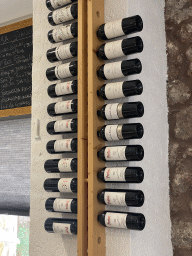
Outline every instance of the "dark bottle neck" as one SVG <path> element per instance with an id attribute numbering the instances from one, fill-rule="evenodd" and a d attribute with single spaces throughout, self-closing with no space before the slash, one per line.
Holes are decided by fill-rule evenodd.
<path id="1" fill-rule="evenodd" d="M 141 38 L 139 37 L 132 37 L 134 38 L 130 38 L 122 40 L 122 50 L 124 54 L 125 55 L 126 55 L 142 52 L 143 48 L 143 42 Z"/>
<path id="2" fill-rule="evenodd" d="M 49 192 L 59 192 L 58 187 L 58 185 L 59 179 L 47 179 L 46 181 L 45 179 L 44 185 L 44 189 Z"/>
<path id="3" fill-rule="evenodd" d="M 123 84 L 122 89 L 123 87 L 123 92 L 126 97 L 129 96 L 136 95 L 140 95 L 143 91 L 143 86 L 140 80 L 134 80 L 132 81 L 125 81 Z"/>
<path id="4" fill-rule="evenodd" d="M 131 118 L 138 117 L 142 117 L 144 113 L 144 107 L 142 103 L 140 102 L 135 102 L 131 103 L 126 103 L 122 104 L 122 114 L 124 118 Z"/>
<path id="5" fill-rule="evenodd" d="M 124 18 L 122 21 L 122 28 L 125 35 L 126 35 L 136 32 L 142 31 L 143 27 L 143 22 L 140 16 L 138 15 L 130 17 L 127 18 Z"/>
<path id="6" fill-rule="evenodd" d="M 126 60 L 122 61 L 121 65 L 121 69 L 124 76 L 132 75 L 133 74 L 137 74 L 141 73 L 142 67 L 141 63 L 139 59 L 133 59 L 131 60 Z"/>
<path id="7" fill-rule="evenodd" d="M 125 154 L 127 161 L 141 161 L 143 159 L 144 155 L 144 151 L 142 146 L 138 145 L 132 145 L 130 146 L 126 146 L 125 153 Z"/>
<path id="8" fill-rule="evenodd" d="M 59 159 L 49 159 L 51 160 L 47 160 L 44 165 L 44 168 L 46 172 L 51 173 L 58 173 L 60 172 L 58 168 L 58 162 L 61 160 Z"/>

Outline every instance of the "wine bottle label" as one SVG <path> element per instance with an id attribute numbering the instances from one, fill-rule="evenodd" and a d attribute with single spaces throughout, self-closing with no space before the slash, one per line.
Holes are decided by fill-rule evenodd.
<path id="1" fill-rule="evenodd" d="M 118 78 L 124 76 L 121 69 L 121 63 L 123 62 L 119 61 L 121 62 L 117 62 L 109 63 L 104 65 L 104 73 L 105 77 L 109 80 L 109 79 L 113 79 Z"/>
<path id="2" fill-rule="evenodd" d="M 126 223 L 127 214 L 122 213 L 118 213 L 108 212 L 105 215 L 105 224 L 107 227 L 122 228 L 127 228 Z"/>
<path id="3" fill-rule="evenodd" d="M 72 150 L 71 147 L 71 143 L 72 139 L 62 139 L 64 140 L 59 140 L 55 141 L 54 146 L 55 153 L 56 152 L 70 151 Z"/>
<path id="4" fill-rule="evenodd" d="M 56 9 L 65 5 L 72 2 L 70 1 L 72 0 L 50 0 L 51 4 L 54 9 Z"/>
<path id="5" fill-rule="evenodd" d="M 106 147 L 105 150 L 105 157 L 106 161 L 117 161 L 126 160 L 125 152 L 126 148 L 126 146 L 119 146 L 115 147 Z"/>
<path id="6" fill-rule="evenodd" d="M 125 197 L 126 193 L 118 192 L 119 193 L 115 192 L 105 192 L 104 196 L 104 200 L 107 205 L 112 205 L 123 206 L 127 206 L 126 204 Z"/>
<path id="7" fill-rule="evenodd" d="M 118 21 L 114 21 L 106 23 L 104 27 L 104 31 L 107 38 L 109 39 L 125 35 L 122 28 L 122 20 L 116 20 Z"/>
<path id="8" fill-rule="evenodd" d="M 71 182 L 73 178 L 61 178 L 58 183 L 58 190 L 63 193 L 70 193 L 72 192 L 71 188 L 70 184 L 71 186 Z"/>
<path id="9" fill-rule="evenodd" d="M 53 223 L 53 230 L 55 233 L 59 233 L 63 235 L 73 235 L 70 230 L 71 224 L 63 223 Z"/>
<path id="10" fill-rule="evenodd" d="M 73 81 L 69 81 L 69 82 L 60 83 L 56 84 L 55 88 L 55 92 L 57 96 L 59 96 L 73 93 L 72 89 L 72 85 Z"/>
<path id="11" fill-rule="evenodd" d="M 126 181 L 125 177 L 125 173 L 126 167 L 116 167 L 114 168 L 106 168 L 104 172 L 104 177 L 105 181 L 124 181 L 122 182 Z"/>
<path id="12" fill-rule="evenodd" d="M 59 24 L 73 19 L 73 17 L 71 13 L 71 5 L 66 7 L 65 7 L 61 9 L 54 11 L 52 15 L 54 23 L 57 24 Z"/>
<path id="13" fill-rule="evenodd" d="M 114 99 L 118 98 L 125 97 L 124 93 L 123 92 L 123 83 L 125 82 L 118 82 L 116 83 L 110 83 L 106 84 L 105 89 L 105 95 L 107 99 Z"/>
<path id="14" fill-rule="evenodd" d="M 55 113 L 58 114 L 67 113 L 72 112 L 71 103 L 72 105 L 72 100 L 68 100 L 70 101 L 65 101 L 56 103 L 54 109 L 55 107 Z"/>
<path id="15" fill-rule="evenodd" d="M 122 40 L 118 40 L 118 41 L 107 43 L 105 44 L 104 51 L 107 58 L 110 59 L 121 57 L 125 56 L 122 49 Z"/>
<path id="16" fill-rule="evenodd" d="M 60 172 L 69 172 L 73 171 L 71 169 L 71 160 L 72 162 L 73 158 L 63 158 L 65 159 L 61 159 L 58 163 L 58 168 Z"/>
<path id="17" fill-rule="evenodd" d="M 63 60 L 73 57 L 72 53 L 71 55 L 70 46 L 72 44 L 65 44 L 67 45 L 63 45 L 56 48 L 56 52 L 55 53 L 58 60 Z"/>
<path id="18" fill-rule="evenodd" d="M 71 212 L 71 201 L 72 203 L 73 199 L 62 199 L 56 198 L 53 204 L 53 207 L 54 211 L 59 212 Z"/>
<path id="19" fill-rule="evenodd" d="M 57 132 L 68 132 L 72 131 L 71 126 L 72 119 L 70 119 L 66 120 L 56 121 L 54 124 L 54 131 Z"/>
<path id="20" fill-rule="evenodd" d="M 71 25 L 69 24 L 70 25 L 66 25 L 61 27 L 57 29 L 54 29 L 52 33 L 53 38 L 55 42 L 58 42 L 73 38 L 73 36 L 71 32 Z"/>
<path id="21" fill-rule="evenodd" d="M 118 125 L 107 125 L 105 128 L 105 136 L 108 142 L 109 141 L 114 141 L 119 140 L 117 133 L 117 131 Z"/>
<path id="22" fill-rule="evenodd" d="M 105 116 L 107 120 L 115 119 L 119 119 L 117 111 L 118 105 L 120 103 L 117 103 L 113 104 L 107 104 L 105 107 Z"/>
<path id="23" fill-rule="evenodd" d="M 67 64 L 63 64 L 57 67 L 55 67 L 55 74 L 58 79 L 62 79 L 64 78 L 71 77 L 72 75 L 70 71 L 70 64 L 72 63 L 65 63 Z"/>

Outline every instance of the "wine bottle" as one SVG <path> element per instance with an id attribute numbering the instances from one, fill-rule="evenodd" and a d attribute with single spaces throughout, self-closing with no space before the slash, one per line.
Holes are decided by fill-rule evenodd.
<path id="1" fill-rule="evenodd" d="M 144 107 L 142 103 L 140 102 L 133 102 L 131 103 L 119 103 L 107 104 L 105 105 L 101 108 L 102 109 L 97 111 L 98 116 L 101 117 L 106 120 L 119 119 L 125 118 L 129 118 L 142 117 L 144 113 Z"/>
<path id="2" fill-rule="evenodd" d="M 77 18 L 78 12 L 78 10 L 77 3 L 70 5 L 54 11 L 49 13 L 48 15 L 48 19 L 49 23 L 53 26 L 69 21 Z"/>
<path id="3" fill-rule="evenodd" d="M 127 145 L 129 146 L 124 146 L 108 147 L 104 147 L 96 153 L 101 160 L 106 161 L 140 161 L 143 159 L 144 155 L 144 151 L 142 146 L 138 145 Z"/>
<path id="4" fill-rule="evenodd" d="M 97 54 L 98 57 L 104 60 L 108 60 L 112 59 L 126 56 L 131 54 L 143 52 L 143 42 L 141 38 L 137 36 L 138 37 L 129 38 L 121 40 L 111 42 L 104 44 L 102 44 L 96 54 Z"/>
<path id="5" fill-rule="evenodd" d="M 74 62 L 67 63 L 54 67 L 47 69 L 46 72 L 47 79 L 50 81 L 58 80 L 74 76 L 78 75 L 77 74 L 77 61 L 72 61 Z"/>
<path id="6" fill-rule="evenodd" d="M 45 191 L 49 192 L 53 192 L 70 193 L 77 193 L 77 178 L 63 178 L 59 179 L 56 178 L 52 179 L 46 179 L 44 183 L 44 187 Z"/>
<path id="7" fill-rule="evenodd" d="M 74 199 L 55 198 L 54 198 L 48 198 L 45 203 L 45 207 L 47 211 L 54 212 L 60 212 L 75 213 L 76 215 L 77 211 L 77 199 L 74 198 Z"/>
<path id="8" fill-rule="evenodd" d="M 142 68 L 142 65 L 139 59 L 134 59 L 130 60 L 126 60 L 115 62 L 105 64 L 100 67 L 97 71 L 97 76 L 102 79 L 104 80 L 108 80 L 112 79 L 121 78 L 125 76 L 142 73 L 141 72 Z"/>
<path id="9" fill-rule="evenodd" d="M 64 6 L 68 4 L 77 1 L 75 0 L 46 0 L 46 5 L 48 9 L 52 11 L 59 8 Z"/>
<path id="10" fill-rule="evenodd" d="M 70 113 L 77 113 L 77 99 L 72 99 L 74 100 L 65 101 L 54 103 L 49 104 L 47 108 L 47 111 L 50 116 L 57 116 Z"/>
<path id="11" fill-rule="evenodd" d="M 138 15 L 130 17 L 128 17 L 123 19 L 110 22 L 106 23 L 101 25 L 98 30 L 97 33 L 98 38 L 105 40 L 114 38 L 126 35 L 133 33 L 142 31 L 143 27 L 143 23 L 142 18 Z"/>
<path id="12" fill-rule="evenodd" d="M 51 62 L 55 62 L 71 58 L 77 56 L 77 42 L 72 42 L 72 43 L 64 45 L 62 45 L 58 47 L 50 49 L 47 52 L 47 59 Z"/>
<path id="13" fill-rule="evenodd" d="M 77 233 L 77 220 L 75 219 L 57 218 L 48 218 L 45 222 L 44 227 L 47 232 L 54 233 L 58 233 L 62 235 L 76 235 Z"/>
<path id="14" fill-rule="evenodd" d="M 74 38 L 76 38 L 78 34 L 78 26 L 77 22 L 73 22 L 72 24 L 65 25 L 55 29 L 49 31 L 48 34 L 48 40 L 52 43 L 56 43 L 67 40 Z"/>
<path id="15" fill-rule="evenodd" d="M 144 132 L 142 124 L 138 123 L 134 123 L 134 124 L 113 125 L 106 125 L 101 128 L 100 131 L 97 132 L 98 137 L 106 141 L 114 141 L 126 139 L 138 139 L 143 137 L 143 134 Z"/>
<path id="16" fill-rule="evenodd" d="M 67 139 L 57 140 L 53 140 L 48 142 L 46 147 L 48 152 L 48 153 L 53 154 L 57 154 L 67 152 L 77 152 L 77 138 L 72 138 L 74 139 Z"/>
<path id="17" fill-rule="evenodd" d="M 119 228 L 135 230 L 143 230 L 145 226 L 145 218 L 143 214 L 138 213 L 134 213 L 128 212 L 129 213 L 123 212 L 125 213 L 119 212 L 115 212 L 105 211 L 98 215 L 98 220 L 103 226 L 108 227 L 115 228 Z"/>
<path id="18" fill-rule="evenodd" d="M 126 81 L 113 83 L 104 84 L 97 92 L 98 97 L 100 97 L 106 100 L 113 99 L 115 99 L 125 97 L 136 95 L 140 95 L 143 91 L 143 86 L 140 80 L 134 80 L 130 81 Z"/>
<path id="19" fill-rule="evenodd" d="M 67 132 L 71 132 L 76 133 L 77 131 L 77 119 L 66 119 L 68 120 L 64 120 L 49 122 L 47 125 L 47 131 L 50 135 L 57 134 L 61 134 Z"/>
<path id="20" fill-rule="evenodd" d="M 97 173 L 97 178 L 103 182 L 108 183 L 114 183 L 123 182 L 130 183 L 140 183 L 143 181 L 144 177 L 144 173 L 142 168 L 138 167 L 110 167 L 108 168 L 106 167 Z"/>
<path id="21" fill-rule="evenodd" d="M 71 81 L 62 83 L 54 84 L 49 86 L 47 91 L 49 96 L 52 98 L 58 97 L 70 94 L 77 94 L 77 82 L 78 84 L 77 80 L 73 80 Z"/>
<path id="22" fill-rule="evenodd" d="M 44 168 L 47 173 L 54 173 L 67 172 L 77 172 L 77 158 L 64 158 L 60 159 L 51 159 L 46 161 L 44 165 Z"/>
<path id="23" fill-rule="evenodd" d="M 143 205 L 144 201 L 144 195 L 142 191 L 140 190 L 134 190 L 116 189 L 105 189 L 98 193 L 97 197 L 99 201 L 103 204 L 107 205 L 120 206 L 125 206 L 140 207 Z"/>

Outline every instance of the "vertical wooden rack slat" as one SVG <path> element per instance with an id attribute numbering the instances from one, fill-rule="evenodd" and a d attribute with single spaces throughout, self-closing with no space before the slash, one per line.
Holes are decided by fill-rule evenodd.
<path id="1" fill-rule="evenodd" d="M 78 1 L 78 231 L 77 242 L 78 240 L 77 249 L 77 256 L 87 256 L 88 240 L 88 213 L 87 209 L 88 201 L 88 193 L 87 189 L 88 185 L 87 183 L 88 173 L 88 161 L 87 157 L 88 153 L 87 151 L 88 147 L 88 131 L 87 94 L 87 0 Z"/>
<path id="2" fill-rule="evenodd" d="M 104 205 L 100 204 L 97 200 L 97 195 L 98 191 L 104 188 L 104 183 L 99 182 L 97 178 L 97 171 L 105 166 L 104 162 L 100 161 L 97 156 L 97 151 L 104 146 L 104 142 L 97 138 L 97 132 L 98 128 L 104 125 L 104 121 L 103 121 L 97 117 L 97 111 L 103 104 L 104 106 L 104 101 L 99 99 L 97 96 L 97 91 L 103 83 L 102 81 L 98 79 L 96 72 L 99 67 L 104 63 L 98 59 L 96 55 L 96 51 L 103 42 L 99 41 L 96 34 L 97 30 L 100 25 L 104 23 L 104 0 L 87 0 L 88 4 L 88 256 L 105 256 L 105 229 L 97 220 L 98 213 L 105 209 Z"/>

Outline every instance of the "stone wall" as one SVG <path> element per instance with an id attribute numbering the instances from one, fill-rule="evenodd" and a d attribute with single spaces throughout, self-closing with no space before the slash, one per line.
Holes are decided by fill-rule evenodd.
<path id="1" fill-rule="evenodd" d="M 170 138 L 169 149 L 170 185 L 171 221 L 172 219 L 172 240 L 174 252 L 174 256 L 192 256 L 192 95 L 191 97 L 192 91 L 192 0 L 166 0 L 165 12 L 167 45 L 168 65 L 168 77 L 167 86 L 169 113 L 169 134 Z"/>

